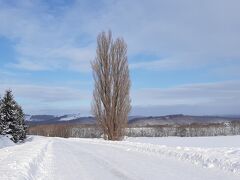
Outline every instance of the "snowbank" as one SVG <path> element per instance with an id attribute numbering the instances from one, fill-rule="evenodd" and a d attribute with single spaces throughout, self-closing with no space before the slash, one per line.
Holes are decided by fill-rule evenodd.
<path id="1" fill-rule="evenodd" d="M 128 137 L 127 136 L 126 141 L 144 143 L 156 144 L 161 145 L 165 145 L 171 147 L 181 146 L 186 147 L 192 147 L 211 148 L 218 148 L 225 147 L 234 148 L 232 147 L 240 148 L 240 136 L 211 136 L 209 137 Z"/>
<path id="2" fill-rule="evenodd" d="M 6 147 L 15 145 L 13 144 L 15 143 L 11 141 L 9 137 L 0 135 L 0 149 Z"/>
<path id="3" fill-rule="evenodd" d="M 4 172 L 5 173 L 1 173 L 1 179 L 16 179 L 20 180 L 31 179 L 35 179 L 39 169 L 39 165 L 43 159 L 45 155 L 46 150 L 48 147 L 51 141 L 47 138 L 41 137 L 32 137 L 32 139 L 24 143 L 10 147 L 7 147 L 3 149 L 0 149 L 0 172 Z"/>
<path id="4" fill-rule="evenodd" d="M 182 146 L 178 146 L 178 145 L 170 147 L 165 145 L 147 143 L 152 141 L 152 138 L 144 138 L 144 143 L 140 139 L 142 138 L 138 138 L 141 143 L 137 142 L 131 142 L 127 140 L 122 142 L 112 141 L 106 141 L 98 139 L 74 139 L 78 141 L 80 140 L 83 142 L 95 144 L 104 145 L 110 146 L 116 148 L 120 148 L 126 151 L 132 151 L 145 153 L 153 155 L 162 156 L 168 157 L 190 162 L 196 165 L 199 165 L 206 168 L 216 168 L 232 172 L 240 175 L 240 146 L 236 147 L 220 147 L 214 148 Z M 205 137 L 205 143 L 207 144 L 210 137 Z M 183 141 L 187 138 L 179 138 Z M 232 136 L 234 140 L 237 137 Z M 237 136 L 238 140 L 240 139 L 240 136 Z M 173 139 L 179 137 L 170 137 Z M 216 137 L 220 139 L 223 137 Z M 157 138 L 154 138 L 156 142 Z"/>

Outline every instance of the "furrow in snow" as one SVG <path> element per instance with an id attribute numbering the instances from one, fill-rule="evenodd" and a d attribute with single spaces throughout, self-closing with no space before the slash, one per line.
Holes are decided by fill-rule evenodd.
<path id="1" fill-rule="evenodd" d="M 48 171 L 52 170 L 48 168 L 51 164 L 51 159 L 48 157 L 51 156 L 51 151 L 48 149 L 51 149 L 52 143 L 52 141 L 48 141 L 48 143 L 43 147 L 38 155 L 33 158 L 29 165 L 30 169 L 29 167 L 28 173 L 30 180 L 35 179 L 39 180 L 42 179 L 44 180 L 46 177 L 52 175 Z"/>
<path id="2" fill-rule="evenodd" d="M 35 176 L 38 170 L 39 165 L 44 157 L 49 143 L 50 143 L 50 141 L 45 139 L 41 139 L 35 138 L 39 140 L 32 140 L 34 141 L 24 143 L 24 144 L 14 146 L 5 148 L 1 150 L 1 155 L 3 155 L 0 165 L 0 168 L 4 173 L 1 174 L 1 179 L 5 180 L 31 180 L 35 179 Z"/>
<path id="3" fill-rule="evenodd" d="M 111 174 L 111 177 L 115 177 L 115 179 L 134 180 L 140 179 L 138 178 L 134 178 L 131 173 L 127 170 L 123 169 L 121 169 L 115 164 L 110 160 L 107 158 L 102 157 L 103 154 L 98 154 L 97 151 L 92 152 L 92 151 L 83 146 L 76 143 L 69 142 L 65 140 L 60 140 L 59 143 L 62 147 L 66 147 L 70 149 L 73 153 L 72 154 L 76 152 L 79 154 L 83 155 L 86 157 L 88 157 L 88 159 L 87 163 L 94 163 L 94 166 L 97 167 L 101 167 L 102 170 L 106 173 Z M 89 170 L 85 169 L 85 171 L 84 171 L 84 167 L 82 167 L 85 175 L 90 179 L 93 179 L 92 174 L 87 172 Z M 79 169 L 81 169 L 82 164 L 80 160 Z M 89 168 L 89 164 L 85 164 L 86 166 L 85 168 Z"/>
<path id="4" fill-rule="evenodd" d="M 120 148 L 126 151 L 136 151 L 150 154 L 159 155 L 159 156 L 163 155 L 168 157 L 172 157 L 176 158 L 180 160 L 185 160 L 197 165 L 200 165 L 206 168 L 217 168 L 235 173 L 240 175 L 240 148 L 207 148 L 185 147 L 169 147 L 161 145 L 149 144 L 145 143 L 127 142 L 128 141 L 122 142 L 111 142 L 102 140 L 98 140 L 94 139 L 93 140 L 85 139 L 81 139 L 81 142 L 96 144 L 101 145 L 105 145 L 117 148 Z"/>

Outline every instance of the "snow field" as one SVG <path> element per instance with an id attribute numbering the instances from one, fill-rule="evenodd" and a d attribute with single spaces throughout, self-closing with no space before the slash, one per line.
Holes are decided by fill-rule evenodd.
<path id="1" fill-rule="evenodd" d="M 50 145 L 51 141 L 44 138 L 40 138 L 34 137 L 32 142 L 27 142 L 23 144 L 13 146 L 0 149 L 0 169 L 1 179 L 16 179 L 20 180 L 31 179 L 35 179 L 39 169 L 39 164 L 40 166 L 41 162 L 45 156 L 49 145 Z"/>
<path id="2" fill-rule="evenodd" d="M 0 136 L 0 149 L 6 147 L 15 145 L 8 137 L 1 135 Z"/>
<path id="3" fill-rule="evenodd" d="M 169 147 L 165 145 L 152 144 L 146 143 L 142 143 L 126 141 L 112 141 L 112 142 L 96 139 L 77 139 L 77 141 L 81 141 L 86 143 L 90 143 L 98 145 L 105 145 L 117 148 L 120 148 L 126 151 L 134 151 L 163 156 L 174 158 L 184 161 L 189 161 L 194 164 L 203 166 L 205 168 L 217 168 L 235 173 L 240 175 L 240 148 L 229 148 L 225 147 L 213 148 L 189 147 L 183 147 L 179 146 L 173 147 Z M 152 140 L 149 138 L 145 138 L 147 143 L 147 139 Z M 140 137 L 135 139 L 141 139 Z"/>
<path id="4" fill-rule="evenodd" d="M 240 136 L 228 137 L 228 147 L 223 147 L 226 137 L 187 138 L 168 137 L 164 138 L 128 138 L 124 141 L 119 142 L 115 141 L 105 141 L 101 139 L 89 139 L 71 138 L 67 139 L 61 138 L 49 138 L 45 137 L 31 136 L 26 143 L 7 147 L 0 149 L 0 168 L 1 180 L 74 180 L 96 180 L 100 179 L 113 180 L 117 179 L 130 180 L 146 180 L 150 179 L 185 180 L 191 179 L 200 180 L 240 180 L 240 150 L 239 146 L 232 147 L 230 141 L 235 145 L 234 140 L 239 140 Z M 206 142 L 204 147 L 202 147 L 202 142 Z M 198 141 L 201 146 L 197 147 Z M 211 144 L 215 141 L 215 145 Z"/>

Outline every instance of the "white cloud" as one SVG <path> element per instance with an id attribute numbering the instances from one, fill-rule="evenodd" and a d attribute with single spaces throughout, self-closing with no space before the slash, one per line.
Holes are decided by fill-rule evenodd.
<path id="1" fill-rule="evenodd" d="M 170 88 L 141 89 L 132 91 L 131 94 L 133 110 L 132 114 L 139 115 L 151 115 L 170 114 L 178 113 L 195 114 L 235 114 L 239 113 L 238 107 L 240 107 L 240 81 L 228 81 L 226 82 L 193 84 L 177 86 Z M 82 112 L 89 115 L 90 113 L 90 105 L 92 98 L 92 91 L 81 89 L 67 87 L 24 84 L 10 84 L 2 83 L 0 89 L 3 95 L 4 90 L 10 88 L 13 90 L 15 96 L 27 113 L 32 113 L 36 114 L 46 112 L 44 113 L 63 114 L 73 112 Z"/>
<path id="2" fill-rule="evenodd" d="M 49 102 L 47 103 L 56 102 L 73 101 L 77 100 L 82 101 L 89 100 L 91 97 L 89 93 L 88 92 L 90 91 L 85 91 L 74 88 L 65 87 L 57 86 L 50 86 L 26 84 L 2 84 L 0 88 L 1 92 L 5 92 L 3 91 L 7 89 L 11 89 L 13 90 L 15 95 L 20 98 L 28 99 L 41 102 Z"/>
<path id="3" fill-rule="evenodd" d="M 240 41 L 239 31 L 240 25 L 239 19 L 240 15 L 238 8 L 240 4 L 239 1 L 233 0 L 227 3 L 223 0 L 203 1 L 178 1 L 170 2 L 154 0 L 150 1 L 102 1 L 93 6 L 89 1 L 77 1 L 69 5 L 56 4 L 56 7 L 50 7 L 49 4 L 42 1 L 27 1 L 15 2 L 15 5 L 6 5 L 9 4 L 1 0 L 0 15 L 0 34 L 16 41 L 15 47 L 19 57 L 16 67 L 32 70 L 38 70 L 60 68 L 67 68 L 82 71 L 90 71 L 89 61 L 93 59 L 95 54 L 95 39 L 98 33 L 103 30 L 112 29 L 115 35 L 119 35 L 124 37 L 128 44 L 130 54 L 151 53 L 161 56 L 163 55 L 169 58 L 159 61 L 139 63 L 131 65 L 136 68 L 145 68 L 150 69 L 156 65 L 155 69 L 161 69 L 166 67 L 184 68 L 183 64 L 189 67 L 213 63 L 221 63 L 223 60 L 235 58 L 238 62 L 240 58 L 240 53 L 238 49 Z"/>
<path id="4" fill-rule="evenodd" d="M 149 89 L 133 90 L 132 95 L 132 100 L 133 106 L 144 109 L 144 108 L 150 110 L 153 106 L 153 111 L 157 109 L 158 106 L 159 113 L 169 112 L 165 114 L 174 113 L 182 113 L 186 112 L 188 113 L 192 110 L 194 111 L 190 114 L 198 113 L 222 114 L 233 113 L 233 111 L 236 115 L 239 111 L 236 107 L 240 106 L 240 81 L 230 81 L 228 82 L 209 83 L 199 84 L 195 84 L 183 85 L 170 88 L 158 89 L 160 88 L 153 89 Z"/>
<path id="5" fill-rule="evenodd" d="M 239 77 L 238 73 L 240 69 L 240 38 L 239 34 L 240 22 L 239 0 L 231 0 L 227 2 L 223 0 L 175 1 L 144 0 L 140 2 L 136 0 L 124 0 L 120 1 L 110 0 L 99 1 L 94 4 L 86 0 L 75 1 L 71 4 L 49 6 L 48 1 L 34 1 L 30 0 L 9 2 L 0 0 L 0 36 L 4 36 L 12 40 L 17 57 L 17 62 L 10 62 L 7 66 L 33 71 L 64 69 L 85 72 L 90 72 L 90 61 L 95 57 L 95 41 L 97 34 L 103 30 L 112 29 L 114 36 L 123 36 L 127 43 L 131 57 L 141 54 L 148 54 L 165 58 L 148 61 L 148 59 L 140 61 L 135 60 L 130 63 L 130 68 L 138 70 L 169 70 L 197 68 L 209 68 L 211 75 L 222 76 L 226 79 L 232 79 L 227 77 Z M 239 105 L 239 82 L 225 82 L 217 83 L 185 85 L 164 89 L 152 89 L 132 90 L 133 105 L 146 108 L 146 105 L 160 107 L 166 111 L 184 111 L 189 107 L 195 113 L 205 110 L 210 113 L 219 112 L 236 112 Z M 6 88 L 12 88 L 21 101 L 29 100 L 23 104 L 30 111 L 42 110 L 61 111 L 90 106 L 91 93 L 72 88 L 36 85 L 20 84 L 14 74 L 14 78 L 1 78 L 1 91 Z M 61 109 L 58 103 L 65 102 Z M 78 99 L 84 104 L 77 103 Z M 34 106 L 30 103 L 34 101 Z"/>
<path id="6" fill-rule="evenodd" d="M 28 1 L 27 5 L 24 3 L 18 3 L 14 6 L 5 5 L 2 1 L 2 5 L 0 8 L 0 18 L 1 22 L 0 29 L 0 34 L 9 38 L 15 43 L 15 49 L 18 56 L 17 63 L 9 65 L 23 69 L 35 71 L 41 70 L 62 69 L 62 68 L 69 69 L 73 69 L 79 71 L 90 71 L 89 62 L 94 56 L 93 45 L 83 44 L 74 42 L 83 32 L 79 24 L 71 24 L 70 19 L 65 19 L 69 11 L 66 9 L 62 12 L 64 18 L 56 17 L 54 13 L 49 12 L 45 4 L 35 1 Z M 78 31 L 74 30 L 78 28 Z"/>
<path id="7" fill-rule="evenodd" d="M 14 95 L 19 103 L 22 105 L 26 113 L 36 114 L 43 113 L 46 109 L 45 113 L 49 112 L 56 114 L 62 111 L 62 114 L 67 113 L 73 111 L 78 112 L 82 112 L 83 109 L 85 114 L 87 107 L 89 111 L 89 101 L 91 101 L 91 91 L 83 90 L 75 88 L 56 86 L 50 86 L 26 84 L 8 84 L 4 83 L 6 84 L 1 84 L 0 91 L 3 96 L 5 89 L 9 89 L 13 90 Z"/>
<path id="8" fill-rule="evenodd" d="M 156 70 L 164 70 L 169 71 L 167 70 L 185 69 L 189 69 L 203 67 L 207 64 L 206 63 L 203 56 L 202 58 L 200 54 L 180 54 L 182 55 L 178 55 L 161 59 L 160 60 L 146 61 L 131 63 L 130 66 L 131 69 L 137 69 Z"/>
<path id="9" fill-rule="evenodd" d="M 90 107 L 89 102 L 91 102 L 91 91 L 83 90 L 75 88 L 70 88 L 58 86 L 50 86 L 26 84 L 1 84 L 0 91 L 3 96 L 5 89 L 9 89 L 13 90 L 14 95 L 17 100 L 23 107 L 25 113 L 36 114 L 47 113 L 54 114 L 58 114 L 73 113 L 80 112 L 86 114 L 87 112 L 90 113 Z"/>
<path id="10" fill-rule="evenodd" d="M 227 105 L 218 104 L 214 105 L 210 104 L 206 104 L 188 105 L 183 104 L 181 105 L 168 105 L 170 106 L 165 105 L 161 105 L 141 106 L 134 106 L 131 113 L 133 115 L 153 116 L 165 115 L 176 114 L 197 115 L 239 115 L 239 108 L 237 106 L 233 105 Z"/>

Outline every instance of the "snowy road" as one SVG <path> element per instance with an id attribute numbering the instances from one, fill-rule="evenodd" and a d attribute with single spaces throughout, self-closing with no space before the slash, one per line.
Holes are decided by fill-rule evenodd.
<path id="1" fill-rule="evenodd" d="M 238 155 L 240 154 L 235 154 L 238 148 L 232 149 L 232 153 L 228 152 L 224 156 L 228 155 L 228 162 L 214 160 L 208 168 L 204 168 L 203 160 L 204 156 L 200 153 L 208 153 L 206 148 L 201 149 L 191 148 L 170 147 L 160 146 L 156 144 L 149 144 L 133 142 L 106 142 L 101 140 L 85 139 L 70 139 L 54 138 L 34 137 L 33 140 L 22 145 L 7 147 L 0 149 L 0 169 L 1 179 L 16 179 L 57 180 L 78 180 L 107 179 L 111 180 L 115 179 L 138 180 L 144 179 L 179 180 L 227 180 L 239 180 L 240 176 L 238 172 L 238 167 L 240 170 Z M 223 168 L 215 166 L 222 163 Z M 233 173 L 231 168 L 234 164 L 235 169 Z M 196 157 L 200 158 L 194 161 L 190 160 Z M 176 154 L 180 154 L 183 158 L 179 158 Z M 215 148 L 213 152 L 219 150 Z M 198 152 L 192 153 L 197 150 Z M 224 153 L 220 151 L 219 153 Z"/>

